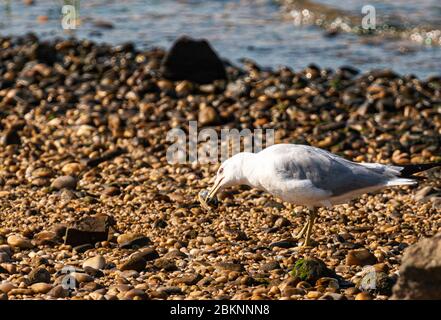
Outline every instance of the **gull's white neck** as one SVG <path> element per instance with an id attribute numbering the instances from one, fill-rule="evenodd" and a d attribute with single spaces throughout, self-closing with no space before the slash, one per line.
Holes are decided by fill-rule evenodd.
<path id="1" fill-rule="evenodd" d="M 259 166 L 259 162 L 257 161 L 258 155 L 253 153 L 244 152 L 240 153 L 241 157 L 238 157 L 237 164 L 239 167 L 239 173 L 240 177 L 239 182 L 241 184 L 249 185 L 249 186 L 258 188 L 260 187 L 259 178 L 259 172 L 260 174 Z"/>

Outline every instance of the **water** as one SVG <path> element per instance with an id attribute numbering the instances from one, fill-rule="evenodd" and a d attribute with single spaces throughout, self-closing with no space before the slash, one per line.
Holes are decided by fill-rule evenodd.
<path id="1" fill-rule="evenodd" d="M 433 45 L 423 45 L 407 38 L 399 39 L 390 39 L 386 37 L 368 37 L 350 33 L 343 33 L 333 37 L 328 37 L 323 29 L 315 25 L 297 25 L 285 15 L 276 1 L 266 0 L 131 0 L 124 1 L 108 0 L 95 0 L 81 1 L 80 12 L 81 25 L 73 32 L 68 32 L 61 27 L 61 7 L 64 1 L 50 0 L 35 0 L 34 5 L 29 6 L 18 0 L 12 1 L 0 0 L 0 34 L 5 35 L 20 35 L 31 31 L 46 39 L 57 37 L 67 37 L 71 35 L 96 41 L 117 44 L 131 40 L 141 49 L 156 47 L 168 48 L 177 37 L 184 34 L 197 38 L 202 37 L 207 39 L 221 56 L 238 65 L 241 58 L 249 58 L 254 60 L 260 65 L 270 67 L 286 65 L 296 70 L 302 69 L 312 62 L 323 67 L 336 68 L 343 65 L 350 65 L 365 71 L 377 68 L 390 68 L 402 74 L 414 74 L 422 78 L 436 74 L 441 74 L 441 46 Z M 363 5 L 368 3 L 376 6 L 378 21 L 400 23 L 403 27 L 412 28 L 424 25 L 440 31 L 441 2 L 437 0 L 429 0 L 412 3 L 404 0 L 382 1 L 365 1 L 357 0 L 343 1 L 329 0 L 316 0 L 320 4 L 341 10 L 343 14 L 357 15 Z M 96 25 L 103 21 L 111 24 L 114 28 L 104 28 Z"/>

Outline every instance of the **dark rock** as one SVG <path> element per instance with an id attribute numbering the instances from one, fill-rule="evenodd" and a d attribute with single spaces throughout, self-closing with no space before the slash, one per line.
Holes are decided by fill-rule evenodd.
<path id="1" fill-rule="evenodd" d="M 110 150 L 103 153 L 102 156 L 90 159 L 85 162 L 86 166 L 91 167 L 95 167 L 99 165 L 100 163 L 111 160 L 114 158 L 123 154 L 127 151 L 126 150 L 121 148 L 118 148 L 114 150 Z"/>
<path id="2" fill-rule="evenodd" d="M 161 258 L 156 260 L 155 259 L 154 266 L 157 268 L 166 271 L 174 271 L 178 270 L 177 266 L 176 265 L 172 260 L 165 258 Z"/>
<path id="3" fill-rule="evenodd" d="M 441 300 L 441 232 L 431 238 L 422 239 L 417 243 L 407 248 L 404 252 L 400 269 L 400 276 L 396 284 L 393 288 L 393 294 L 392 299 L 422 299 Z"/>
<path id="4" fill-rule="evenodd" d="M 144 247 L 150 244 L 151 244 L 151 240 L 147 237 L 145 236 L 140 235 L 133 237 L 134 238 L 121 243 L 119 246 L 123 249 L 138 248 Z"/>
<path id="5" fill-rule="evenodd" d="M 95 247 L 91 244 L 82 244 L 84 245 L 75 246 L 73 249 L 74 252 L 79 253 L 83 253 L 94 248 Z"/>
<path id="6" fill-rule="evenodd" d="M 50 283 L 51 277 L 50 273 L 46 269 L 42 267 L 35 268 L 37 269 L 32 270 L 28 277 L 29 283 L 29 284 L 40 283 Z"/>
<path id="7" fill-rule="evenodd" d="M 172 286 L 170 287 L 162 287 L 158 288 L 159 293 L 160 292 L 163 292 L 167 294 L 168 295 L 173 295 L 182 294 L 182 289 L 178 287 Z"/>
<path id="8" fill-rule="evenodd" d="M 181 80 L 187 80 L 202 84 L 207 84 L 219 79 L 227 79 L 226 71 L 222 62 L 206 40 L 195 40 L 188 37 L 181 37 L 175 42 L 163 61 L 161 68 L 163 75 L 167 78 L 174 81 Z"/>
<path id="9" fill-rule="evenodd" d="M 288 240 L 283 240 L 274 242 L 270 244 L 270 248 L 278 247 L 283 248 L 291 248 L 297 246 L 297 242 L 293 240 L 287 239 Z"/>
<path id="10" fill-rule="evenodd" d="M 59 239 L 60 237 L 60 239 L 64 237 L 66 233 L 67 225 L 63 224 L 57 224 L 52 227 L 52 231 L 56 234 Z"/>
<path id="11" fill-rule="evenodd" d="M 32 51 L 32 57 L 42 63 L 44 63 L 48 65 L 53 65 L 57 60 L 57 52 L 54 46 L 48 43 L 44 42 L 41 42 L 36 44 Z"/>
<path id="12" fill-rule="evenodd" d="M 110 217 L 103 215 L 98 215 L 96 216 L 84 218 L 72 227 L 66 229 L 65 244 L 73 246 L 77 246 L 85 244 L 94 244 L 101 241 L 106 241 L 108 238 L 109 227 L 114 224 L 114 223 Z"/>
<path id="13" fill-rule="evenodd" d="M 5 145 L 17 145 L 21 144 L 21 141 L 20 136 L 18 133 L 18 131 L 13 128 L 6 130 L 1 140 L 2 144 Z"/>
<path id="14" fill-rule="evenodd" d="M 159 258 L 159 255 L 155 249 L 151 248 L 147 248 L 142 250 L 131 255 L 124 263 L 119 266 L 120 271 L 130 270 L 134 270 L 139 272 L 145 269 L 147 261 L 155 260 L 155 259 Z"/>
<path id="15" fill-rule="evenodd" d="M 326 264 L 321 260 L 314 258 L 306 258 L 297 260 L 292 271 L 290 272 L 291 276 L 300 280 L 301 281 L 306 281 L 313 284 L 319 279 L 325 277 L 336 277 L 333 271 L 327 268 Z"/>

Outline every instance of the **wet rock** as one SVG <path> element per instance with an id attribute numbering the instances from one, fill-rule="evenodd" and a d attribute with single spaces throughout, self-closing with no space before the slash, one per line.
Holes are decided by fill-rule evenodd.
<path id="1" fill-rule="evenodd" d="M 326 264 L 322 261 L 318 259 L 312 258 L 307 258 L 303 259 L 296 260 L 294 267 L 290 273 L 291 276 L 302 281 L 306 281 L 312 284 L 316 282 L 319 279 L 323 277 L 333 277 L 334 275 L 333 271 L 327 268 Z"/>
<path id="2" fill-rule="evenodd" d="M 206 40 L 196 40 L 186 37 L 181 37 L 174 43 L 162 63 L 161 69 L 164 76 L 169 79 L 174 81 L 181 80 L 187 80 L 201 84 L 210 83 L 218 79 L 227 79 L 226 71 L 222 62 Z"/>
<path id="3" fill-rule="evenodd" d="M 441 234 L 437 234 L 431 238 L 422 239 L 417 243 L 407 248 L 404 252 L 400 269 L 400 276 L 396 284 L 393 288 L 393 299 L 432 299 L 437 300 L 441 299 L 441 292 L 439 289 L 441 286 Z"/>
<path id="4" fill-rule="evenodd" d="M 363 248 L 361 249 L 349 250 L 346 259 L 346 265 L 350 266 L 351 265 L 363 266 L 368 265 L 372 265 L 377 263 L 377 260 L 375 256 L 368 250 Z"/>
<path id="5" fill-rule="evenodd" d="M 101 241 L 105 241 L 108 239 L 108 235 L 109 229 L 114 223 L 110 217 L 102 215 L 97 216 L 89 217 L 84 218 L 77 223 L 72 227 L 67 228 L 66 233 L 65 240 L 65 244 L 73 246 L 77 246 L 85 244 L 94 244 Z"/>
<path id="6" fill-rule="evenodd" d="M 64 188 L 69 189 L 75 189 L 77 184 L 77 179 L 71 176 L 62 176 L 57 178 L 51 183 L 51 187 L 60 190 Z"/>

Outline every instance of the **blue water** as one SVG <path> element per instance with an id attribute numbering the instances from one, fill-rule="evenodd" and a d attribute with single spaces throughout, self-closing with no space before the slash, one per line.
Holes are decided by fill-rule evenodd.
<path id="1" fill-rule="evenodd" d="M 397 40 L 361 37 L 355 34 L 344 33 L 334 37 L 326 37 L 324 30 L 314 25 L 296 25 L 284 16 L 277 2 L 269 0 L 132 0 L 121 1 L 111 0 L 95 0 L 81 1 L 79 13 L 81 24 L 71 33 L 61 28 L 61 7 L 64 2 L 59 0 L 35 0 L 33 5 L 26 5 L 21 1 L 4 1 L 0 2 L 0 35 L 20 35 L 31 31 L 46 39 L 71 36 L 116 44 L 132 40 L 140 49 L 155 47 L 168 48 L 177 37 L 184 34 L 208 39 L 219 54 L 234 63 L 240 64 L 240 59 L 245 57 L 255 60 L 259 65 L 271 67 L 286 65 L 291 67 L 295 70 L 302 69 L 310 63 L 315 63 L 323 67 L 336 68 L 343 65 L 351 65 L 363 70 L 379 68 L 390 68 L 402 74 L 414 74 L 423 78 L 435 74 L 441 74 L 441 46 L 425 45 L 407 39 Z M 351 0 L 347 2 L 332 0 L 316 0 L 326 5 L 356 13 L 364 3 L 375 5 L 380 18 L 384 20 L 393 17 L 394 21 L 401 21 L 409 27 L 423 25 L 438 26 L 441 15 L 441 0 L 428 0 L 413 4 L 406 0 L 383 1 L 371 1 Z M 104 28 L 99 26 L 103 21 L 114 28 Z"/>

